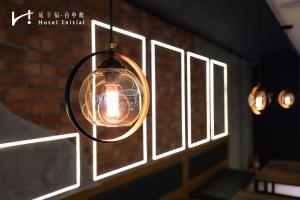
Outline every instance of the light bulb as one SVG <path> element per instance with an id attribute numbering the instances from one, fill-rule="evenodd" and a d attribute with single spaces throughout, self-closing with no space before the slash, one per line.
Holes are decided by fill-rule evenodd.
<path id="1" fill-rule="evenodd" d="M 118 84 L 114 83 L 114 84 L 107 83 L 104 87 L 105 87 L 105 91 L 100 97 L 100 102 L 98 105 L 97 115 L 104 121 L 107 121 L 111 123 L 116 124 L 123 120 L 128 116 L 131 109 L 128 98 L 122 91 L 123 91 L 122 87 Z"/>
<path id="2" fill-rule="evenodd" d="M 116 85 L 108 85 L 107 84 L 105 93 L 106 109 L 106 116 L 112 119 L 118 118 L 120 114 L 119 103 L 119 93 L 118 86 Z"/>
<path id="3" fill-rule="evenodd" d="M 258 84 L 257 86 L 256 86 L 252 89 L 250 95 L 249 93 L 248 102 L 249 106 L 254 114 L 259 115 L 260 115 L 262 111 L 266 108 L 268 101 L 267 93 L 263 90 L 261 88 Z"/>
<path id="4" fill-rule="evenodd" d="M 289 109 L 293 105 L 295 101 L 295 97 L 293 93 L 288 91 L 289 90 L 283 90 L 279 93 L 278 98 L 278 102 L 282 108 Z"/>
<path id="5" fill-rule="evenodd" d="M 90 54 L 81 59 L 74 67 L 70 73 L 67 80 L 65 90 L 65 104 L 67 113 L 70 120 L 80 133 L 90 139 L 96 142 L 110 143 L 123 140 L 136 133 L 141 126 L 146 118 L 149 109 L 150 101 L 150 91 L 146 76 L 145 76 L 141 67 L 128 57 L 124 55 L 115 52 L 112 43 L 111 44 L 111 48 L 106 51 L 98 51 Z M 73 111 L 71 97 L 72 84 L 75 79 L 76 75 L 79 70 L 87 60 L 98 54 L 107 55 L 107 59 L 103 61 L 100 65 L 96 66 L 96 70 L 92 71 L 83 81 L 79 92 L 79 105 L 83 115 L 93 126 L 93 135 L 87 132 L 78 120 Z M 108 138 L 99 137 L 100 133 L 95 135 L 95 126 L 114 127 L 125 127 L 132 126 L 119 136 L 113 137 L 114 134 Z M 134 71 L 127 70 L 131 68 Z M 120 129 L 114 129 L 117 131 Z"/>
<path id="6" fill-rule="evenodd" d="M 291 101 L 291 100 L 290 96 L 286 96 L 284 99 L 284 103 L 288 105 L 290 105 Z"/>
<path id="7" fill-rule="evenodd" d="M 263 106 L 263 98 L 261 96 L 257 96 L 255 99 L 256 108 L 259 110 L 262 110 Z"/>
<path id="8" fill-rule="evenodd" d="M 135 122 L 139 115 L 141 108 L 143 91 L 140 83 L 137 77 L 130 71 L 124 68 L 99 68 L 87 76 L 82 85 L 80 91 L 80 106 L 85 118 L 91 123 L 98 126 L 115 127 L 131 126 Z"/>

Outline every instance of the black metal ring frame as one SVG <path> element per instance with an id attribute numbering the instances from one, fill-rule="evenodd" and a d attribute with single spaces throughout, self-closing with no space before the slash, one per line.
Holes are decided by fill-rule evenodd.
<path id="1" fill-rule="evenodd" d="M 94 141 L 104 143 L 111 143 L 108 141 L 103 139 L 99 139 L 94 137 L 89 134 L 81 127 L 76 119 L 71 106 L 71 91 L 72 83 L 76 74 L 80 68 L 83 64 L 85 62 L 92 57 L 99 54 L 110 54 L 113 52 L 109 50 L 107 51 L 98 51 L 90 54 L 85 57 L 77 64 L 75 66 L 70 73 L 68 78 L 67 81 L 65 89 L 65 105 L 68 116 L 72 123 L 78 130 L 79 132 L 88 138 Z"/>

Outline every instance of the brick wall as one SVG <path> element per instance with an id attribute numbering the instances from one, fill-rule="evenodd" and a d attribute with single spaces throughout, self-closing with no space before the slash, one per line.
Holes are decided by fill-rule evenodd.
<path id="1" fill-rule="evenodd" d="M 58 134 L 76 131 L 69 122 L 64 107 L 64 89 L 67 76 L 73 66 L 84 56 L 91 53 L 90 20 L 95 19 L 108 23 L 108 1 L 84 0 L 77 1 L 67 0 L 46 0 L 42 1 L 28 0 L 1 1 L 0 14 L 0 101 L 6 105 L 10 110 L 22 117 L 41 126 L 54 131 Z M 143 35 L 147 38 L 147 68 L 149 83 L 151 79 L 150 68 L 150 39 L 155 39 L 193 52 L 193 35 L 158 18 L 138 9 L 124 1 L 115 0 L 114 5 L 114 22 L 116 26 Z M 166 124 L 157 130 L 167 139 L 158 144 L 158 153 L 178 145 L 180 138 L 173 135 L 181 132 L 180 119 L 171 118 L 177 112 L 179 104 L 175 102 L 174 106 L 168 102 L 181 97 L 176 80 L 180 75 L 180 71 L 173 69 L 168 59 L 163 59 L 171 56 L 162 50 L 161 55 L 159 73 L 165 72 L 167 76 L 174 80 L 174 84 L 158 76 L 159 87 L 157 97 L 162 99 L 162 104 L 159 111 L 160 120 Z M 114 144 L 98 144 L 99 162 L 98 170 L 104 172 L 138 160 L 142 158 L 141 134 L 137 134 L 124 141 Z M 19 21 L 15 27 L 11 27 L 11 12 L 15 11 L 19 14 L 27 12 L 28 8 L 36 13 L 40 11 L 83 11 L 85 16 L 85 26 L 39 26 L 35 24 L 28 25 Z M 127 38 L 116 35 L 116 41 L 119 45 L 120 52 L 136 59 L 139 64 L 141 60 L 137 44 L 132 42 Z M 90 164 L 92 160 L 91 142 L 81 136 L 82 145 L 81 149 L 86 155 Z M 73 92 L 74 101 L 78 100 L 78 91 L 82 77 L 88 73 L 90 68 L 89 63 L 77 78 Z M 150 159 L 151 151 L 151 111 L 148 116 L 148 152 Z M 97 48 L 107 48 L 108 37 L 97 37 Z M 120 133 L 116 129 L 115 133 L 102 128 L 99 132 L 105 136 Z M 170 83 L 173 96 L 163 99 L 166 90 L 170 90 Z M 83 121 L 83 117 L 77 109 L 77 117 L 87 126 Z M 33 21 L 37 19 L 37 14 L 33 16 Z"/>

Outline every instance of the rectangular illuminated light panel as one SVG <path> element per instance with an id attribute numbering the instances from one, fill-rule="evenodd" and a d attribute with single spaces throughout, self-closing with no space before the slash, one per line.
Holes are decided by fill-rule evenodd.
<path id="1" fill-rule="evenodd" d="M 79 134 L 77 133 L 72 133 L 68 134 L 54 136 L 44 137 L 35 139 L 23 140 L 14 142 L 4 143 L 0 144 L 0 150 L 6 148 L 16 147 L 18 146 L 31 144 L 38 143 L 53 141 L 58 140 L 71 138 L 75 137 L 76 139 L 76 184 L 60 189 L 36 198 L 33 199 L 36 200 L 41 200 L 49 198 L 54 196 L 68 191 L 76 188 L 80 186 L 80 145 Z"/>
<path id="2" fill-rule="evenodd" d="M 209 58 L 190 52 L 187 52 L 187 112 L 188 132 L 188 147 L 191 148 L 205 143 L 210 141 L 210 120 L 209 107 L 210 109 L 209 100 Z M 206 72 L 206 124 L 207 136 L 206 138 L 193 143 L 192 142 L 192 125 L 191 120 L 192 122 L 191 107 L 191 61 L 191 57 L 194 58 L 204 61 L 205 61 L 206 64 L 205 68 Z"/>
<path id="3" fill-rule="evenodd" d="M 291 185 L 276 183 L 274 183 L 274 193 L 277 194 L 289 196 L 300 198 L 300 186 Z"/>
<path id="4" fill-rule="evenodd" d="M 287 196 L 292 197 L 300 198 L 300 186 L 294 185 L 284 184 L 280 183 L 266 182 L 262 181 L 258 181 L 257 184 L 257 189 L 260 193 L 261 192 L 269 194 L 275 194 Z"/>
<path id="5" fill-rule="evenodd" d="M 227 64 L 217 61 L 212 59 L 211 61 L 210 59 L 210 89 L 211 87 L 210 96 L 211 96 L 210 100 L 211 110 L 210 109 L 211 117 L 211 139 L 214 140 L 215 140 L 228 135 L 228 105 L 227 83 Z M 214 67 L 216 66 L 225 68 L 224 69 L 224 127 L 225 129 L 223 133 L 220 133 L 215 135 L 214 128 Z"/>
<path id="6" fill-rule="evenodd" d="M 185 149 L 186 144 L 185 139 L 185 82 L 185 78 L 184 59 L 185 55 L 184 54 L 184 50 L 164 43 L 155 40 L 151 40 L 151 67 L 152 73 L 151 71 L 152 83 L 152 159 L 155 160 L 174 154 L 179 152 Z M 155 66 L 156 68 L 155 59 L 156 55 L 155 54 L 155 46 L 159 46 L 179 53 L 181 54 L 181 93 L 182 125 L 182 146 L 180 147 L 161 154 L 157 155 L 156 148 L 156 94 L 156 72 Z"/>
<path id="7" fill-rule="evenodd" d="M 146 118 L 143 123 L 143 160 L 131 164 L 103 174 L 99 175 L 97 173 L 97 144 L 94 140 L 93 145 L 93 180 L 95 181 L 100 180 L 105 178 L 122 172 L 147 163 L 147 131 Z M 145 75 L 146 75 L 146 39 L 144 36 L 121 29 L 117 27 L 113 26 L 113 31 L 142 41 L 142 69 Z M 91 40 L 92 52 L 96 52 L 96 26 L 103 27 L 101 28 L 109 29 L 111 25 L 95 20 L 91 20 Z M 94 55 L 92 58 L 92 70 L 96 70 L 96 58 Z M 96 137 L 97 135 L 97 129 L 95 125 L 93 125 L 93 136 Z"/>

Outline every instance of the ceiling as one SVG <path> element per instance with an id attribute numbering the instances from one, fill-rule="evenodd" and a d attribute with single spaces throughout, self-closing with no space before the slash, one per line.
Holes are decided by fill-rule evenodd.
<path id="1" fill-rule="evenodd" d="M 298 53 L 300 53 L 300 0 L 266 0 L 268 4 L 272 10 L 277 19 L 281 25 L 293 25 L 293 28 L 289 30 L 285 30 L 289 38 L 295 46 L 297 49 Z"/>
<path id="2" fill-rule="evenodd" d="M 127 0 L 132 4 L 155 15 L 168 22 L 183 28 L 199 36 L 227 49 L 241 56 L 250 61 L 256 62 L 261 58 L 262 52 L 263 55 L 278 56 L 286 54 L 298 54 L 290 40 L 282 30 L 276 18 L 268 5 L 265 1 L 259 0 L 254 1 L 252 0 L 228 0 L 224 1 L 216 0 L 192 0 L 188 1 L 184 0 Z"/>

